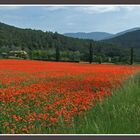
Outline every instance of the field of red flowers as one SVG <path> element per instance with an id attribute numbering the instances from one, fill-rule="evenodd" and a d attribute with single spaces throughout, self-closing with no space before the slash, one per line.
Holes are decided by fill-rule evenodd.
<path id="1" fill-rule="evenodd" d="M 84 112 L 93 108 L 97 101 L 101 101 L 105 97 L 111 95 L 111 90 L 117 88 L 123 84 L 130 76 L 135 74 L 140 68 L 140 67 L 136 66 L 127 66 L 107 64 L 100 65 L 96 64 L 83 64 L 73 63 L 51 62 L 36 61 L 24 60 L 0 60 L 0 133 L 33 133 L 39 130 L 50 128 L 61 124 L 62 122 L 69 127 L 72 123 L 73 117 L 80 115 L 82 116 Z"/>

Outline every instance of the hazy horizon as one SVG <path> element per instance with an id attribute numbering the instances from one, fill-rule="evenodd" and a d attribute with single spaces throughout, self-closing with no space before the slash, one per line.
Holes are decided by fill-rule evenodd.
<path id="1" fill-rule="evenodd" d="M 113 34 L 127 30 L 133 28 L 140 27 L 139 16 L 140 10 L 140 6 L 112 5 L 101 5 L 79 6 L 72 6 L 62 5 L 60 6 L 0 6 L 0 22 L 21 28 L 28 28 L 45 31 L 50 31 L 54 32 L 56 31 L 61 34 L 66 33 L 72 33 L 83 32 L 87 33 L 94 32 L 105 32 Z"/>

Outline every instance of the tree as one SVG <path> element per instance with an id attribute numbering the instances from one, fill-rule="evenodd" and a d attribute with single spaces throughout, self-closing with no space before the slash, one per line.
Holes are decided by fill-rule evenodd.
<path id="1" fill-rule="evenodd" d="M 103 62 L 108 62 L 107 58 L 109 57 L 113 60 L 110 62 L 115 62 L 119 61 L 119 63 L 126 63 L 130 64 L 130 47 L 135 47 L 135 56 L 134 60 L 138 62 L 140 62 L 140 52 L 138 40 L 137 41 L 135 45 L 135 40 L 132 44 L 131 42 L 126 44 L 120 44 L 122 46 L 115 45 L 111 43 L 100 41 L 95 41 L 88 39 L 82 39 L 67 37 L 56 32 L 55 33 L 51 32 L 44 32 L 39 30 L 25 29 L 20 29 L 15 27 L 0 23 L 0 53 L 7 53 L 10 51 L 16 51 L 23 50 L 27 52 L 28 52 L 29 56 L 30 59 L 47 60 L 56 60 L 56 55 L 57 57 L 57 61 L 65 59 L 66 62 L 67 61 L 74 61 L 79 59 L 79 60 L 88 62 L 92 63 L 92 61 L 100 63 Z M 65 58 L 61 56 L 63 53 L 65 54 Z M 125 38 L 129 41 L 130 41 L 130 38 Z M 133 36 L 134 40 L 136 36 Z M 90 47 L 89 44 L 93 46 Z M 77 53 L 79 51 L 80 55 Z M 118 57 L 121 59 L 116 59 Z M 127 47 L 121 47 L 123 46 L 125 46 Z M 63 52 L 67 52 L 69 53 L 65 53 Z M 117 44 L 118 40 L 116 43 Z"/>
<path id="2" fill-rule="evenodd" d="M 59 61 L 60 59 L 60 50 L 59 46 L 56 46 L 56 61 Z"/>
<path id="3" fill-rule="evenodd" d="M 100 54 L 99 59 L 99 64 L 103 63 L 102 62 L 102 56 Z"/>
<path id="4" fill-rule="evenodd" d="M 133 60 L 134 62 L 133 58 L 134 60 L 133 55 L 133 48 L 130 48 L 130 65 L 133 65 Z"/>
<path id="5" fill-rule="evenodd" d="M 93 60 L 93 48 L 92 43 L 90 43 L 89 50 L 89 63 L 91 64 Z"/>

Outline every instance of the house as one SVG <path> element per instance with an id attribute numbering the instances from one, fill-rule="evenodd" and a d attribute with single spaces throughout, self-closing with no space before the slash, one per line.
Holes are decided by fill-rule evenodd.
<path id="1" fill-rule="evenodd" d="M 4 52 L 3 52 L 0 54 L 0 58 L 7 58 L 8 57 L 8 53 Z"/>
<path id="2" fill-rule="evenodd" d="M 26 51 L 21 50 L 19 51 L 9 51 L 8 56 L 8 58 L 15 58 L 26 59 L 28 54 Z"/>

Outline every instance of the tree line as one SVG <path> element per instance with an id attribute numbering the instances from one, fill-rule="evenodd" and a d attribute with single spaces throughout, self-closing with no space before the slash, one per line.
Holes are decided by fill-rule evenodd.
<path id="1" fill-rule="evenodd" d="M 0 54 L 4 53 L 8 53 L 10 51 L 25 50 L 28 54 L 29 55 L 25 58 L 28 59 L 39 60 L 60 61 L 66 61 L 75 62 L 84 61 L 92 63 L 93 62 L 101 63 L 105 62 L 118 63 L 130 63 L 130 49 L 128 48 L 121 47 L 117 45 L 110 43 L 103 42 L 86 39 L 79 39 L 63 36 L 65 35 L 58 34 L 56 31 L 55 33 L 51 32 L 45 32 L 38 30 L 26 29 L 22 29 L 11 26 L 1 23 L 0 24 Z M 139 57 L 135 57 L 135 53 L 133 59 L 135 61 L 140 61 Z"/>
<path id="2" fill-rule="evenodd" d="M 30 59 L 41 60 L 57 61 L 57 62 L 61 61 L 72 62 L 78 62 L 83 61 L 82 57 L 79 51 L 61 51 L 61 48 L 58 46 L 56 46 L 55 49 L 50 51 L 38 50 L 31 51 L 29 57 L 30 55 Z M 134 62 L 134 50 L 135 49 L 131 48 L 126 51 L 127 53 L 127 60 L 125 56 L 125 58 L 123 58 L 123 55 L 119 57 L 118 56 L 114 57 L 113 58 L 114 54 L 109 54 L 111 55 L 107 56 L 104 55 L 101 47 L 99 51 L 103 53 L 95 53 L 94 50 L 96 49 L 94 48 L 95 42 L 93 43 L 94 42 L 90 43 L 89 42 L 88 51 L 86 54 L 88 56 L 84 58 L 86 58 L 86 62 L 93 63 L 93 62 L 98 63 L 100 64 L 105 62 L 112 63 L 118 63 L 128 64 L 132 65 Z"/>

